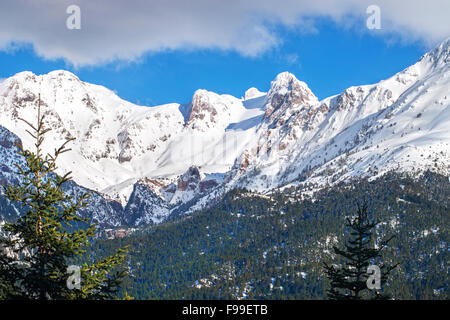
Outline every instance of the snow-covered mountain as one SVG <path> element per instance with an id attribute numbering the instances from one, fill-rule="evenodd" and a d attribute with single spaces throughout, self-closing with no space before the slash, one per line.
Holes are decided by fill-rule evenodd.
<path id="1" fill-rule="evenodd" d="M 317 187 L 358 176 L 382 174 L 391 169 L 412 171 L 431 169 L 448 175 L 450 150 L 450 39 L 422 57 L 417 63 L 388 79 L 375 84 L 348 88 L 344 92 L 320 101 L 304 82 L 287 72 L 278 75 L 266 94 L 251 87 L 241 99 L 198 89 L 189 104 L 170 104 L 154 107 L 138 106 L 123 100 L 104 87 L 83 82 L 68 71 L 55 71 L 39 76 L 24 71 L 0 83 L 0 143 L 19 137 L 26 148 L 32 148 L 34 143 L 26 132 L 26 127 L 20 118 L 35 122 L 39 93 L 47 124 L 51 129 L 43 148 L 49 153 L 66 138 L 75 137 L 71 152 L 63 155 L 59 164 L 61 172 L 73 171 L 74 182 L 79 186 L 97 191 L 109 209 L 97 209 L 98 222 L 110 215 L 108 225 L 128 224 L 137 225 L 162 221 L 173 212 L 191 211 L 208 205 L 227 190 L 236 187 L 243 187 L 263 192 L 294 184 Z M 0 153 L 0 181 L 11 181 L 12 153 Z"/>
<path id="2" fill-rule="evenodd" d="M 340 94 L 318 101 L 307 85 L 288 73 L 280 74 L 273 83 L 265 101 L 265 121 L 258 127 L 257 136 L 246 148 L 234 167 L 232 176 L 241 186 L 262 191 L 303 180 L 320 184 L 331 183 L 355 176 L 378 175 L 392 169 L 405 170 L 419 170 L 432 169 L 448 175 L 450 162 L 450 39 L 419 59 L 417 63 L 388 79 L 375 84 L 348 88 Z"/>

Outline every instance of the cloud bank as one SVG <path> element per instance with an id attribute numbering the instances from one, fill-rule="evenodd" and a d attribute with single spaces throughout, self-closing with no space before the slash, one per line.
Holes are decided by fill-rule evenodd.
<path id="1" fill-rule="evenodd" d="M 367 6 L 375 4 L 381 8 L 382 29 L 376 32 L 397 35 L 402 39 L 422 41 L 429 46 L 450 36 L 450 25 L 447 20 L 450 15 L 450 0 L 339 0 L 261 0 L 126 0 L 1 0 L 0 5 L 0 51 L 24 44 L 31 44 L 37 54 L 46 59 L 62 58 L 76 66 L 96 65 L 118 60 L 132 61 L 138 59 L 145 53 L 181 49 L 185 50 L 212 49 L 235 51 L 245 56 L 258 56 L 282 43 L 282 38 L 277 32 L 280 26 L 303 32 L 314 30 L 315 19 L 327 17 L 343 27 L 352 27 L 367 33 L 365 22 Z M 78 5 L 81 10 L 81 30 L 71 30 L 66 27 L 66 21 L 69 16 L 66 12 L 69 5 Z"/>

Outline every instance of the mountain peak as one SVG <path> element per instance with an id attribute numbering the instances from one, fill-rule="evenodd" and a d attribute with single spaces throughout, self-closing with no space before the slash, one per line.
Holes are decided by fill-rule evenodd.
<path id="1" fill-rule="evenodd" d="M 37 80 L 38 78 L 61 79 L 74 79 L 79 81 L 79 79 L 76 75 L 69 71 L 63 70 L 56 70 L 52 71 L 48 72 L 50 73 L 39 75 L 37 75 L 30 71 L 25 71 L 19 72 L 12 76 L 12 78 L 17 79 L 28 81 L 31 80 Z"/>
<path id="2" fill-rule="evenodd" d="M 242 102 L 238 99 L 229 95 L 222 95 L 202 89 L 200 89 L 194 92 L 191 104 L 191 108 L 188 120 L 186 125 L 194 129 L 205 131 L 212 128 L 226 127 L 233 116 L 235 116 L 240 113 L 243 108 Z"/>
<path id="3" fill-rule="evenodd" d="M 267 95 L 265 110 L 266 108 L 265 118 L 272 118 L 285 112 L 288 108 L 301 106 L 306 104 L 310 105 L 318 102 L 318 98 L 314 95 L 305 82 L 298 80 L 292 73 L 284 72 L 277 75 L 277 77 L 271 83 L 271 87 Z"/>
<path id="4" fill-rule="evenodd" d="M 287 71 L 286 71 L 278 74 L 273 82 L 280 83 L 288 83 L 292 81 L 298 81 L 298 80 L 295 75 Z"/>
<path id="5" fill-rule="evenodd" d="M 71 79 L 75 78 L 76 80 L 80 80 L 79 79 L 76 75 L 69 71 L 65 70 L 55 70 L 50 72 L 46 75 L 49 76 L 51 78 L 62 78 Z"/>
<path id="6" fill-rule="evenodd" d="M 449 48 L 450 50 L 450 37 L 449 37 L 444 40 L 438 45 L 436 47 L 432 52 L 435 50 L 444 51 L 446 51 L 448 53 Z"/>
<path id="7" fill-rule="evenodd" d="M 269 91 L 268 95 L 272 95 L 276 93 L 284 95 L 289 92 L 295 92 L 302 91 L 305 95 L 310 96 L 315 96 L 311 91 L 306 83 L 297 79 L 295 75 L 289 72 L 283 72 L 278 74 L 275 79 L 271 83 L 271 87 Z"/>
<path id="8" fill-rule="evenodd" d="M 257 88 L 253 87 L 251 88 L 250 88 L 245 92 L 244 99 L 246 100 L 253 99 L 259 97 L 260 97 L 266 94 L 266 93 L 259 91 Z"/>
<path id="9" fill-rule="evenodd" d="M 443 41 L 432 50 L 428 52 L 421 57 L 419 61 L 423 63 L 427 63 L 430 64 L 433 69 L 438 68 L 445 65 L 450 62 L 450 37 Z"/>
<path id="10" fill-rule="evenodd" d="M 214 122 L 218 111 L 214 108 L 213 103 L 218 97 L 218 95 L 212 92 L 203 89 L 199 89 L 194 92 L 191 104 L 191 109 L 187 124 L 192 126 L 195 122 L 204 120 L 209 115 L 210 122 Z"/>
<path id="11" fill-rule="evenodd" d="M 36 75 L 32 72 L 30 71 L 22 71 L 20 72 L 19 72 L 12 76 L 13 77 L 18 78 L 22 78 L 34 76 Z"/>

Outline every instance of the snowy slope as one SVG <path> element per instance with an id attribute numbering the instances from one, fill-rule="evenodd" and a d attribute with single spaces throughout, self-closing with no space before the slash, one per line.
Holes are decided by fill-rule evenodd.
<path id="1" fill-rule="evenodd" d="M 115 93 L 103 87 L 83 82 L 68 71 L 54 71 L 40 77 L 30 72 L 22 72 L 0 83 L 0 125 L 17 135 L 28 149 L 33 147 L 33 142 L 25 132 L 26 127 L 19 117 L 35 122 L 38 93 L 40 93 L 47 125 L 52 128 L 43 148 L 49 153 L 67 137 L 75 137 L 71 152 L 61 157 L 60 172 L 73 171 L 74 181 L 80 186 L 97 191 L 107 200 L 119 201 L 122 207 L 120 221 L 134 225 L 161 222 L 172 212 L 191 211 L 208 205 L 227 190 L 236 187 L 244 187 L 262 192 L 293 184 L 312 185 L 316 188 L 356 176 L 379 175 L 390 169 L 412 171 L 431 169 L 448 175 L 450 150 L 450 84 L 449 63 L 450 40 L 446 40 L 439 46 L 425 55 L 414 65 L 388 79 L 375 84 L 348 88 L 342 93 L 319 101 L 307 85 L 288 72 L 281 73 L 272 81 L 270 91 L 265 93 L 251 87 L 241 99 L 228 95 L 221 95 L 201 89 L 195 92 L 191 102 L 184 104 L 176 103 L 153 107 L 139 106 L 120 99 Z M 13 162 L 4 155 L 1 163 Z M 0 171 L 0 178 L 6 179 L 7 173 Z"/>
<path id="2" fill-rule="evenodd" d="M 189 116 L 186 120 L 182 108 L 178 103 L 154 107 L 137 106 L 123 100 L 111 91 L 103 87 L 82 82 L 74 75 L 66 71 L 56 71 L 38 77 L 30 72 L 22 72 L 4 81 L 0 86 L 0 124 L 20 136 L 26 148 L 31 148 L 34 143 L 26 133 L 27 126 L 18 119 L 23 118 L 34 123 L 37 113 L 38 94 L 41 93 L 42 111 L 46 116 L 47 125 L 52 128 L 44 146 L 45 151 L 50 152 L 66 138 L 76 137 L 76 141 L 71 145 L 73 152 L 66 154 L 61 158 L 60 167 L 61 172 L 82 168 L 82 170 L 73 170 L 75 183 L 106 194 L 125 205 L 133 189 L 133 184 L 144 177 L 155 178 L 175 178 L 186 171 L 193 165 L 201 167 L 205 173 L 225 172 L 230 169 L 240 150 L 236 143 L 240 145 L 246 142 L 247 137 L 246 130 L 226 130 L 230 124 L 246 120 L 258 114 L 258 110 L 254 109 L 247 110 L 241 100 L 227 95 L 222 96 L 203 90 L 196 91 L 189 107 Z"/>

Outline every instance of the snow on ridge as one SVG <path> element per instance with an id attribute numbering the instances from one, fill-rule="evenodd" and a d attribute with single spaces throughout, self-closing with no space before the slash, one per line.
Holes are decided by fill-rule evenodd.
<path id="1" fill-rule="evenodd" d="M 253 99 L 266 95 L 266 93 L 264 92 L 259 91 L 257 88 L 253 87 L 247 90 L 244 95 L 244 100 L 248 100 Z"/>
<path id="2" fill-rule="evenodd" d="M 71 147 L 74 151 L 61 157 L 60 171 L 74 171 L 74 181 L 88 188 L 101 192 L 113 192 L 108 196 L 126 202 L 131 193 L 131 185 L 143 177 L 156 177 L 161 175 L 176 176 L 184 172 L 192 165 L 197 165 L 208 173 L 222 173 L 230 168 L 239 151 L 238 147 L 249 138 L 237 139 L 247 135 L 241 130 L 238 134 L 228 127 L 232 123 L 238 123 L 258 114 L 258 109 L 247 110 L 240 100 L 229 95 L 219 95 L 199 89 L 193 96 L 199 100 L 199 118 L 195 120 L 196 129 L 186 123 L 182 106 L 178 104 L 170 104 L 149 108 L 132 104 L 120 98 L 109 89 L 80 81 L 76 76 L 67 71 L 55 70 L 46 75 L 37 76 L 28 71 L 19 73 L 8 79 L 1 88 L 0 107 L 0 123 L 23 139 L 26 147 L 32 148 L 33 142 L 26 133 L 24 124 L 17 119 L 21 117 L 34 122 L 39 92 L 41 94 L 42 112 L 46 114 L 47 124 L 53 129 L 48 135 L 44 147 L 49 153 L 67 137 L 77 138 Z M 206 148 L 195 149 L 200 144 Z"/>
<path id="3" fill-rule="evenodd" d="M 436 59 L 423 59 L 388 79 L 375 84 L 348 88 L 339 94 L 325 99 L 315 104 L 305 100 L 296 104 L 288 103 L 280 114 L 276 116 L 272 124 L 261 128 L 260 135 L 235 164 L 233 183 L 261 192 L 294 182 L 299 179 L 322 184 L 333 183 L 353 176 L 378 175 L 388 170 L 417 170 L 430 169 L 446 174 L 450 171 L 445 159 L 450 158 L 450 134 L 448 126 L 450 122 L 448 45 L 448 41 L 424 57 L 446 57 L 438 60 L 443 63 L 430 67 L 430 62 Z M 286 72 L 280 76 L 282 99 L 277 99 L 282 107 L 293 90 L 286 84 L 294 78 Z M 270 104 L 270 95 L 281 95 L 274 90 L 267 95 Z"/>

